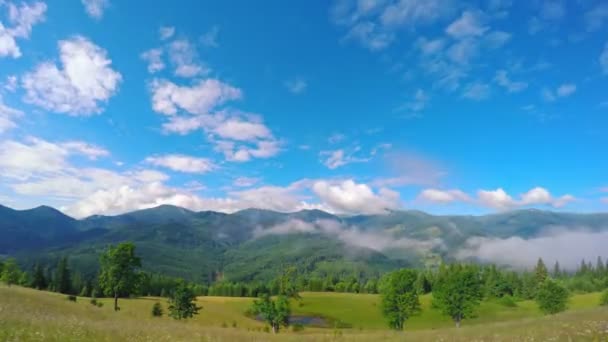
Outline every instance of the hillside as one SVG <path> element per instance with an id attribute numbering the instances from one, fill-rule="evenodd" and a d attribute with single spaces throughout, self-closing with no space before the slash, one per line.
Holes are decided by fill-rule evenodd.
<path id="1" fill-rule="evenodd" d="M 247 317 L 244 313 L 252 301 L 246 298 L 199 297 L 197 302 L 202 308 L 199 315 L 188 321 L 176 321 L 168 317 L 154 318 L 150 316 L 150 307 L 158 300 L 166 307 L 165 299 L 152 298 L 124 299 L 119 312 L 113 312 L 110 299 L 101 299 L 106 304 L 100 308 L 90 305 L 87 298 L 79 297 L 76 303 L 67 301 L 64 295 L 22 288 L 14 286 L 10 288 L 0 285 L 0 340 L 19 341 L 124 341 L 184 341 L 201 340 L 224 341 L 330 341 L 337 340 L 360 341 L 402 341 L 404 337 L 416 341 L 435 341 L 440 340 L 463 341 L 584 340 L 604 341 L 607 337 L 606 326 L 607 309 L 597 306 L 598 294 L 576 295 L 571 300 L 572 309 L 563 313 L 548 317 L 541 316 L 533 302 L 520 302 L 518 307 L 510 308 L 491 303 L 484 303 L 480 308 L 480 317 L 466 322 L 461 329 L 454 329 L 450 321 L 430 307 L 430 297 L 422 297 L 423 313 L 409 320 L 405 332 L 388 331 L 377 307 L 378 297 L 374 295 L 341 294 L 333 293 L 303 293 L 302 305 L 293 305 L 295 315 L 320 315 L 338 320 L 351 327 L 341 329 L 306 327 L 302 332 L 282 331 L 278 336 L 263 332 L 264 324 Z"/>
<path id="2" fill-rule="evenodd" d="M 16 256 L 28 266 L 36 261 L 52 262 L 60 256 L 69 255 L 74 268 L 91 275 L 95 273 L 99 253 L 108 245 L 123 241 L 133 241 L 144 261 L 144 269 L 199 281 L 211 281 L 219 279 L 240 280 L 268 280 L 275 276 L 281 265 L 296 265 L 305 272 L 323 276 L 328 273 L 357 274 L 364 277 L 373 276 L 388 270 L 408 265 L 432 265 L 443 259 L 455 259 L 471 238 L 535 238 L 558 226 L 563 231 L 597 232 L 608 230 L 608 214 L 573 214 L 534 210 L 523 210 L 483 216 L 437 216 L 417 211 L 396 211 L 383 215 L 336 216 L 319 210 L 282 213 L 265 210 L 249 209 L 230 214 L 209 211 L 195 212 L 182 208 L 165 205 L 114 216 L 93 216 L 78 221 L 52 208 L 40 207 L 28 210 L 15 210 L 0 206 L 0 255 Z"/>

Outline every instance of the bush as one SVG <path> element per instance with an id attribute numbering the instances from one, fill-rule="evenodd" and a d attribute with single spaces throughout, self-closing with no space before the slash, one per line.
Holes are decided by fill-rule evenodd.
<path id="1" fill-rule="evenodd" d="M 517 304 L 515 300 L 512 296 L 507 295 L 502 297 L 498 300 L 498 303 L 506 307 L 517 307 Z"/>
<path id="2" fill-rule="evenodd" d="M 103 308 L 103 302 L 97 302 L 97 307 L 101 308 L 102 306 Z"/>
<path id="3" fill-rule="evenodd" d="M 89 299 L 91 300 L 89 301 L 91 305 L 97 306 L 98 303 L 96 298 L 91 298 L 93 299 Z"/>
<path id="4" fill-rule="evenodd" d="M 299 323 L 295 323 L 297 324 L 292 325 L 292 331 L 295 332 L 299 332 L 304 330 L 304 325 L 303 325 Z"/>
<path id="5" fill-rule="evenodd" d="M 77 297 L 73 295 L 69 295 L 65 298 L 69 301 L 75 302 L 77 301 Z"/>
<path id="6" fill-rule="evenodd" d="M 551 279 L 546 279 L 539 287 L 536 296 L 536 300 L 541 311 L 546 314 L 553 314 L 561 312 L 566 309 L 569 295 L 567 289 Z"/>
<path id="7" fill-rule="evenodd" d="M 608 306 L 608 289 L 603 292 L 601 297 L 600 300 L 600 305 L 603 306 Z"/>
<path id="8" fill-rule="evenodd" d="M 163 310 L 161 304 L 158 302 L 157 302 L 153 305 L 152 309 L 152 313 L 151 311 L 153 317 L 161 317 L 163 314 Z"/>
<path id="9" fill-rule="evenodd" d="M 235 328 L 237 327 L 237 322 L 236 321 L 232 321 L 232 327 Z"/>

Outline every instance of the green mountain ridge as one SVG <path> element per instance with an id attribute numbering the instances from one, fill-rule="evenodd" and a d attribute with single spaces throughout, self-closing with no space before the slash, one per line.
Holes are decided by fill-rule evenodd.
<path id="1" fill-rule="evenodd" d="M 541 235 L 547 230 L 557 227 L 568 230 L 584 228 L 587 232 L 608 230 L 608 213 L 581 214 L 534 210 L 522 210 L 481 216 L 433 215 L 419 211 L 394 211 L 381 215 L 338 216 L 318 210 L 307 210 L 291 213 L 285 213 L 256 209 L 248 209 L 229 214 L 210 211 L 196 212 L 169 204 L 113 216 L 98 215 L 76 220 L 55 209 L 46 206 L 25 210 L 16 210 L 0 205 L 0 255 L 13 256 L 30 264 L 38 261 L 50 263 L 62 256 L 69 256 L 72 267 L 92 276 L 96 271 L 98 254 L 108 245 L 124 241 L 133 241 L 144 261 L 144 270 L 206 282 L 224 279 L 238 281 L 266 280 L 275 276 L 282 266 L 295 265 L 303 271 L 321 276 L 332 273 L 353 274 L 362 277 L 373 276 L 398 267 L 407 266 L 422 266 L 430 260 L 450 260 L 470 237 L 504 238 L 518 236 L 525 239 Z"/>

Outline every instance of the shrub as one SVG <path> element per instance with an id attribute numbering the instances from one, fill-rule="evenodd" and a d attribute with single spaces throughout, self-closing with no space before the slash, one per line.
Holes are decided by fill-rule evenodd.
<path id="1" fill-rule="evenodd" d="M 502 297 L 498 300 L 498 303 L 506 307 L 517 307 L 517 304 L 515 300 L 512 296 L 507 295 Z"/>
<path id="2" fill-rule="evenodd" d="M 299 332 L 304 330 L 304 325 L 300 324 L 301 323 L 297 323 L 292 325 L 292 331 L 295 332 Z"/>
<path id="3" fill-rule="evenodd" d="M 103 308 L 103 302 L 97 302 L 97 307 L 101 308 L 102 306 Z"/>
<path id="4" fill-rule="evenodd" d="M 91 300 L 89 301 L 91 305 L 97 306 L 98 303 L 96 298 L 91 298 L 93 299 L 89 299 Z"/>
<path id="5" fill-rule="evenodd" d="M 536 300 L 541 311 L 546 314 L 553 314 L 561 312 L 566 309 L 569 295 L 567 289 L 551 279 L 546 279 L 539 287 L 536 296 Z"/>
<path id="6" fill-rule="evenodd" d="M 68 301 L 76 302 L 77 301 L 77 297 L 73 295 L 69 295 L 66 297 Z"/>
<path id="7" fill-rule="evenodd" d="M 600 305 L 603 306 L 608 306 L 608 289 L 603 292 L 601 297 L 600 300 Z"/>
<path id="8" fill-rule="evenodd" d="M 232 321 L 232 327 L 235 328 L 237 327 L 237 322 L 236 321 Z"/>
<path id="9" fill-rule="evenodd" d="M 153 305 L 152 309 L 152 313 L 151 311 L 153 317 L 161 317 L 163 314 L 163 310 L 161 304 L 158 302 L 157 302 Z"/>
<path id="10" fill-rule="evenodd" d="M 228 326 L 226 322 L 222 322 L 221 327 L 223 328 L 227 328 Z"/>

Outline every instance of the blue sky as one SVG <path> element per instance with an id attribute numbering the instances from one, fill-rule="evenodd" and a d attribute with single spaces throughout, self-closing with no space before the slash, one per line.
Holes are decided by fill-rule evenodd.
<path id="1" fill-rule="evenodd" d="M 397 209 L 418 209 L 436 213 L 478 214 L 532 207 L 568 211 L 605 211 L 608 206 L 608 160 L 605 156 L 608 137 L 608 3 L 588 0 L 569 1 L 543 0 L 524 2 L 497 0 L 483 2 L 391 0 L 263 2 L 239 1 L 208 2 L 194 1 L 150 2 L 100 0 L 24 1 L 0 0 L 0 203 L 18 208 L 49 204 L 77 217 L 117 213 L 164 204 L 180 205 L 195 210 L 234 211 L 250 207 L 287 211 L 317 208 L 341 214 L 380 213 Z"/>

